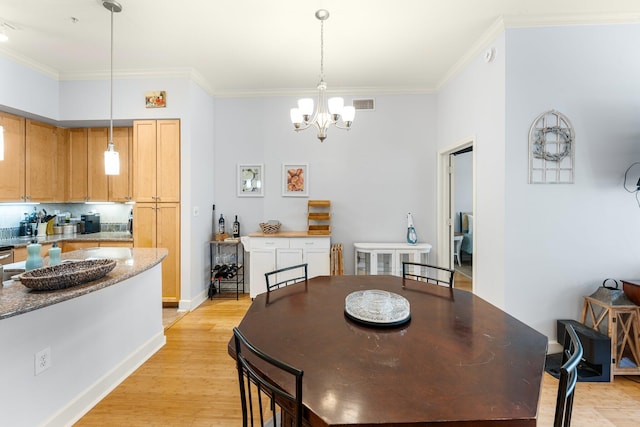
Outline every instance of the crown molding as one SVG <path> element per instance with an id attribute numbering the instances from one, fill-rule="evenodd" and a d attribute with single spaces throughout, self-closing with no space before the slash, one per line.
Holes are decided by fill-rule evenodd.
<path id="1" fill-rule="evenodd" d="M 6 57 L 14 62 L 32 69 L 41 73 L 55 80 L 59 80 L 59 72 L 52 68 L 44 65 L 27 57 L 16 52 L 8 48 L 0 47 L 0 52 L 2 56 Z"/>
<path id="2" fill-rule="evenodd" d="M 590 25 L 623 24 L 636 23 L 640 22 L 640 14 L 636 13 L 608 13 L 606 14 L 582 14 L 550 15 L 533 15 L 527 16 L 511 15 L 507 15 L 502 18 L 506 28 L 540 27 L 559 26 Z"/>

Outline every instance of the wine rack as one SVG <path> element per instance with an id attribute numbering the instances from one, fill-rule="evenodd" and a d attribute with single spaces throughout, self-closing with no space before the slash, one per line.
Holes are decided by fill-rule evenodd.
<path id="1" fill-rule="evenodd" d="M 236 240 L 226 241 L 216 241 L 210 241 L 210 259 L 211 267 L 210 282 L 208 294 L 209 298 L 235 295 L 237 300 L 240 293 L 244 293 L 244 252 L 242 243 Z"/>
<path id="2" fill-rule="evenodd" d="M 308 200 L 308 235 L 331 235 L 330 218 L 331 218 L 330 211 L 331 204 L 330 200 Z"/>

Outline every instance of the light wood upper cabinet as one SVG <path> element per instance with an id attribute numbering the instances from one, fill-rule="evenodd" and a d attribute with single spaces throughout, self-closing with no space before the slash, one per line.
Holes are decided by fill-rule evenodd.
<path id="1" fill-rule="evenodd" d="M 27 202 L 47 202 L 56 201 L 59 193 L 57 190 L 59 181 L 58 172 L 58 148 L 57 127 L 27 119 L 25 138 L 26 142 L 25 181 L 25 193 Z M 64 188 L 64 183 L 60 182 L 62 188 Z"/>
<path id="2" fill-rule="evenodd" d="M 180 120 L 146 120 L 134 122 L 133 132 L 134 192 L 134 199 L 138 202 L 180 202 Z"/>
<path id="3" fill-rule="evenodd" d="M 108 177 L 105 173 L 104 158 L 104 153 L 107 148 L 108 140 L 108 128 L 90 128 L 88 131 L 88 153 L 87 157 L 88 171 L 88 201 L 108 201 Z"/>
<path id="4" fill-rule="evenodd" d="M 88 195 L 87 140 L 88 130 L 84 128 L 68 129 L 68 134 L 67 141 L 68 145 L 67 149 L 68 155 L 68 169 L 67 173 L 68 181 L 68 191 L 65 200 L 70 201 L 86 201 Z"/>
<path id="5" fill-rule="evenodd" d="M 24 118 L 1 112 L 0 113 L 0 124 L 4 129 L 4 160 L 0 162 L 0 201 L 4 202 L 23 201 L 25 194 L 25 120 Z"/>
<path id="6" fill-rule="evenodd" d="M 116 150 L 119 154 L 120 162 L 120 175 L 108 176 L 108 197 L 109 201 L 120 202 L 127 202 L 133 200 L 132 170 L 131 151 L 133 128 L 114 128 L 113 133 L 114 145 Z"/>
<path id="7" fill-rule="evenodd" d="M 180 120 L 159 120 L 157 123 L 157 165 L 158 170 L 157 181 L 157 191 L 158 201 L 163 202 L 180 202 Z"/>

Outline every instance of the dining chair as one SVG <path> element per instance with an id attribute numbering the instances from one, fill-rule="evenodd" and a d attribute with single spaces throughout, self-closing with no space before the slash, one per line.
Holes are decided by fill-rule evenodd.
<path id="1" fill-rule="evenodd" d="M 262 427 L 271 426 L 276 427 L 281 426 L 302 427 L 303 412 L 302 395 L 302 383 L 303 371 L 273 357 L 265 353 L 249 342 L 239 329 L 234 327 L 234 338 L 243 420 L 243 427 L 254 426 L 254 423 Z M 292 393 L 287 391 L 269 378 L 284 378 L 296 390 Z M 259 367 L 269 371 L 269 375 L 262 372 Z"/>
<path id="2" fill-rule="evenodd" d="M 449 288 L 453 288 L 454 282 L 454 270 L 429 264 L 403 261 L 402 266 L 403 279 L 412 279 L 425 282 L 437 284 L 438 285 L 449 286 Z"/>
<path id="3" fill-rule="evenodd" d="M 575 389 L 578 377 L 577 367 L 583 356 L 583 348 L 581 343 L 575 330 L 571 324 L 565 324 L 566 332 L 564 336 L 562 362 L 560 369 L 560 374 L 554 421 L 554 427 L 569 427 L 570 425 Z"/>
<path id="4" fill-rule="evenodd" d="M 295 265 L 282 268 L 266 273 L 265 274 L 267 292 L 266 303 L 269 303 L 269 296 L 271 291 L 279 288 L 303 281 L 308 282 L 308 263 Z"/>

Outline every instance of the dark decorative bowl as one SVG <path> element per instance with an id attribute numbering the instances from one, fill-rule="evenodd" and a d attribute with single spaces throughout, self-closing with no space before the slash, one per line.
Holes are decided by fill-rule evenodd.
<path id="1" fill-rule="evenodd" d="M 637 280 L 632 282 L 624 281 L 623 279 L 623 290 L 628 299 L 632 301 L 635 305 L 640 305 L 640 281 Z"/>
<path id="2" fill-rule="evenodd" d="M 111 271 L 116 265 L 116 261 L 111 259 L 94 259 L 74 262 L 64 263 L 58 265 L 39 268 L 26 272 L 20 275 L 20 282 L 25 286 L 34 290 L 45 290 L 47 291 L 64 289 L 101 278 Z"/>

